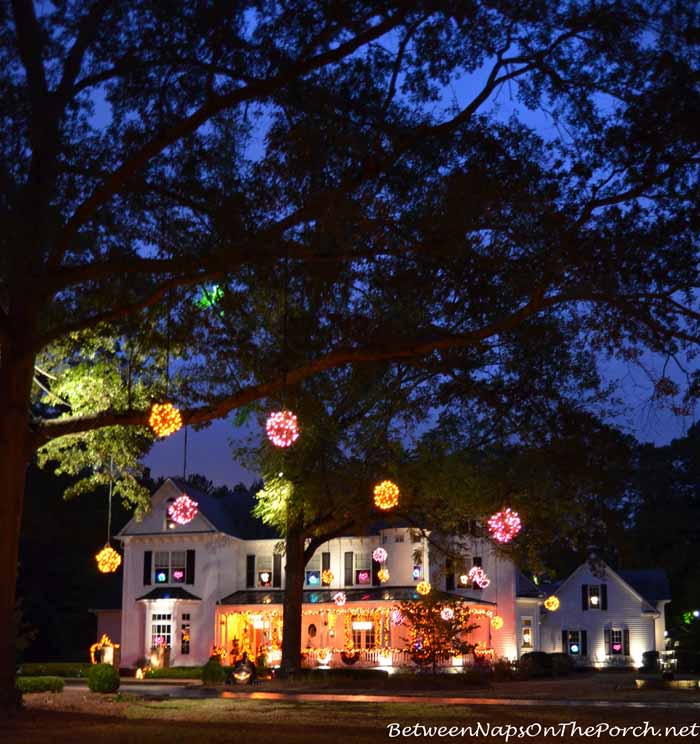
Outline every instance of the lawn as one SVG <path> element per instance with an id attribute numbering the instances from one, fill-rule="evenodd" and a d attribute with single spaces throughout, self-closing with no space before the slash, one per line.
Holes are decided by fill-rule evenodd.
<path id="1" fill-rule="evenodd" d="M 0 721 L 0 740 L 36 744 L 83 741 L 112 742 L 160 742 L 166 743 L 216 741 L 258 744 L 289 744 L 318 741 L 358 742 L 440 740 L 440 737 L 389 737 L 387 725 L 393 722 L 412 727 L 417 723 L 427 726 L 524 726 L 532 724 L 551 725 L 572 721 L 584 726 L 604 723 L 616 726 L 642 725 L 644 721 L 658 727 L 691 725 L 700 721 L 700 710 L 666 710 L 571 708 L 546 707 L 534 709 L 527 707 L 419 705 L 400 703 L 349 703 L 266 701 L 246 699 L 221 699 L 148 701 L 129 695 L 98 696 L 81 690 L 67 690 L 60 695 L 39 694 L 26 696 L 26 710 L 10 721 Z M 637 738 L 629 734 L 629 741 L 689 741 L 692 737 L 669 736 Z M 554 740 L 573 742 L 614 740 L 605 736 L 590 738 L 568 735 Z M 504 732 L 498 731 L 492 736 L 481 736 L 486 741 L 505 741 Z M 477 739 L 467 736 L 443 739 L 470 742 Z M 541 737 L 515 739 L 510 741 L 543 741 Z"/>

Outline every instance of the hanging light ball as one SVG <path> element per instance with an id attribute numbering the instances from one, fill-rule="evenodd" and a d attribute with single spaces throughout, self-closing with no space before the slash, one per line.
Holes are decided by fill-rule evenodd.
<path id="1" fill-rule="evenodd" d="M 322 583 L 328 585 L 332 584 L 334 579 L 334 575 L 330 569 L 324 569 L 322 573 Z"/>
<path id="2" fill-rule="evenodd" d="M 168 509 L 168 517 L 174 522 L 181 525 L 185 525 L 192 521 L 198 512 L 198 503 L 185 494 L 175 500 Z"/>
<path id="3" fill-rule="evenodd" d="M 373 561 L 379 563 L 383 563 L 388 559 L 388 554 L 386 550 L 382 547 L 378 547 L 373 551 L 372 555 Z"/>
<path id="4" fill-rule="evenodd" d="M 454 617 L 454 610 L 450 607 L 442 607 L 440 614 L 441 618 L 445 621 L 451 621 Z"/>
<path id="5" fill-rule="evenodd" d="M 431 586 L 429 582 L 425 581 L 421 581 L 416 585 L 416 590 L 419 594 L 424 596 L 429 594 L 431 590 Z"/>
<path id="6" fill-rule="evenodd" d="M 560 606 L 560 600 L 555 596 L 551 594 L 544 602 L 544 607 L 549 611 L 553 612 L 558 610 Z"/>
<path id="7" fill-rule="evenodd" d="M 335 604 L 340 607 L 344 606 L 346 602 L 347 598 L 345 592 L 337 592 L 333 597 Z"/>
<path id="8" fill-rule="evenodd" d="M 278 447 L 285 448 L 290 446 L 299 438 L 299 428 L 297 418 L 295 414 L 288 410 L 284 410 L 271 413 L 268 418 L 266 424 L 266 432 L 268 437 L 272 444 Z"/>
<path id="9" fill-rule="evenodd" d="M 390 572 L 385 568 L 381 568 L 377 573 L 377 577 L 381 583 L 386 583 L 390 578 Z"/>
<path id="10" fill-rule="evenodd" d="M 502 617 L 498 615 L 494 615 L 491 620 L 491 625 L 495 630 L 499 630 L 504 626 L 504 621 Z"/>
<path id="11" fill-rule="evenodd" d="M 518 513 L 513 511 L 509 508 L 505 508 L 490 517 L 488 521 L 488 527 L 492 536 L 497 542 L 504 543 L 510 542 L 520 531 L 522 526 Z"/>
<path id="12" fill-rule="evenodd" d="M 375 486 L 374 491 L 374 503 L 376 507 L 382 510 L 388 510 L 393 508 L 398 505 L 400 492 L 398 486 L 390 480 L 384 480 Z"/>
<path id="13" fill-rule="evenodd" d="M 465 585 L 469 584 L 469 578 L 468 574 L 461 574 L 459 578 L 460 584 Z"/>
<path id="14" fill-rule="evenodd" d="M 490 580 L 481 566 L 473 566 L 470 570 L 467 577 L 470 582 L 476 583 L 479 588 L 486 589 L 490 584 Z"/>
<path id="15" fill-rule="evenodd" d="M 119 553 L 116 551 L 109 545 L 105 545 L 95 556 L 97 563 L 98 570 L 102 573 L 112 573 L 116 571 L 121 564 L 122 559 Z"/>
<path id="16" fill-rule="evenodd" d="M 149 425 L 157 437 L 166 437 L 178 431 L 183 426 L 182 417 L 180 411 L 170 403 L 153 403 L 149 417 Z"/>

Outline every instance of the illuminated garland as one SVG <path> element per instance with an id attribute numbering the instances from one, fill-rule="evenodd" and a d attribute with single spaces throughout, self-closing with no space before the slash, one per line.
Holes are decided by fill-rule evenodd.
<path id="1" fill-rule="evenodd" d="M 555 596 L 551 594 L 544 602 L 544 607 L 549 611 L 553 612 L 559 609 L 560 605 L 560 600 Z"/>
<path id="2" fill-rule="evenodd" d="M 103 573 L 111 573 L 116 571 L 121 564 L 122 559 L 119 553 L 110 546 L 106 544 L 95 556 L 98 570 Z"/>
<path id="3" fill-rule="evenodd" d="M 91 645 L 90 650 L 90 660 L 92 665 L 98 663 L 95 655 L 96 651 L 100 650 L 104 647 L 119 649 L 121 644 L 116 644 L 112 642 L 107 634 L 103 634 L 102 638 L 98 642 Z"/>
<path id="4" fill-rule="evenodd" d="M 175 500 L 168 509 L 168 515 L 170 519 L 180 525 L 185 525 L 192 521 L 198 512 L 198 503 L 185 494 Z"/>
<path id="5" fill-rule="evenodd" d="M 180 411 L 170 403 L 156 403 L 152 406 L 149 418 L 149 425 L 157 437 L 166 437 L 176 432 L 181 428 L 183 423 Z"/>
<path id="6" fill-rule="evenodd" d="M 374 503 L 376 507 L 382 510 L 388 510 L 393 508 L 398 505 L 400 492 L 398 486 L 390 480 L 385 480 L 375 486 L 374 491 Z"/>
<path id="7" fill-rule="evenodd" d="M 390 572 L 385 568 L 380 568 L 377 573 L 377 577 L 381 583 L 385 583 L 389 581 L 390 577 Z"/>
<path id="8" fill-rule="evenodd" d="M 504 626 L 504 621 L 502 617 L 498 615 L 496 615 L 491 618 L 491 625 L 495 630 L 499 630 Z"/>
<path id="9" fill-rule="evenodd" d="M 373 561 L 379 563 L 383 563 L 387 560 L 388 556 L 387 551 L 382 547 L 378 547 L 373 551 L 372 556 Z"/>
<path id="10" fill-rule="evenodd" d="M 416 590 L 419 594 L 424 596 L 429 594 L 431 590 L 431 586 L 429 582 L 425 581 L 420 581 L 416 587 Z"/>
<path id="11" fill-rule="evenodd" d="M 521 530 L 522 524 L 518 514 L 509 508 L 505 509 L 491 516 L 488 521 L 488 527 L 492 536 L 497 542 L 506 543 L 512 540 Z"/>
<path id="12" fill-rule="evenodd" d="M 495 661 L 496 655 L 495 649 L 487 647 L 484 641 L 479 641 L 473 651 L 474 656 L 481 659 L 485 659 L 489 661 Z"/>
<path id="13" fill-rule="evenodd" d="M 268 437 L 272 444 L 278 447 L 285 448 L 290 446 L 299 438 L 299 428 L 297 418 L 295 414 L 288 410 L 284 410 L 271 413 L 268 418 L 266 424 L 266 432 Z"/>

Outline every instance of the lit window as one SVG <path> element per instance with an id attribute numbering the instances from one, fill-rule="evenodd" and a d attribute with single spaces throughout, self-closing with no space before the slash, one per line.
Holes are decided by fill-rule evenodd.
<path id="1" fill-rule="evenodd" d="M 422 580 L 423 574 L 423 569 L 422 565 L 414 565 L 412 575 L 414 581 L 418 581 Z"/>
<path id="2" fill-rule="evenodd" d="M 321 554 L 318 555 L 314 555 L 308 563 L 305 572 L 305 585 L 313 587 L 321 587 Z"/>
<path id="3" fill-rule="evenodd" d="M 151 648 L 164 647 L 170 647 L 172 638 L 172 625 L 171 621 L 172 617 L 170 613 L 155 613 L 152 615 L 151 636 Z"/>
<path id="4" fill-rule="evenodd" d="M 523 617 L 521 623 L 522 621 L 522 649 L 533 649 L 533 637 L 532 618 L 528 617 Z"/>
<path id="5" fill-rule="evenodd" d="M 159 584 L 168 583 L 170 574 L 169 573 L 170 566 L 169 565 L 170 554 L 168 552 L 160 551 L 155 552 L 154 573 L 154 581 Z"/>
<path id="6" fill-rule="evenodd" d="M 589 607 L 593 609 L 600 608 L 601 603 L 600 592 L 600 586 L 596 585 L 589 585 L 588 589 L 589 597 Z"/>
<path id="7" fill-rule="evenodd" d="M 271 555 L 265 556 L 257 556 L 257 586 L 260 588 L 268 588 L 272 586 L 272 562 L 273 560 Z"/>
<path id="8" fill-rule="evenodd" d="M 571 655 L 581 655 L 580 632 L 578 631 L 568 631 L 568 641 L 567 639 L 568 653 Z"/>
<path id="9" fill-rule="evenodd" d="M 190 613 L 182 613 L 181 636 L 181 644 L 180 653 L 183 655 L 189 655 L 191 638 L 190 632 L 191 630 L 190 617 Z"/>
<path id="10" fill-rule="evenodd" d="M 170 555 L 172 583 L 185 583 L 186 567 L 186 551 L 173 551 Z"/>
<path id="11" fill-rule="evenodd" d="M 612 655 L 623 655 L 623 631 L 620 629 L 612 629 L 610 633 L 610 649 Z"/>
<path id="12" fill-rule="evenodd" d="M 358 585 L 371 585 L 371 557 L 370 553 L 355 553 L 355 583 Z"/>

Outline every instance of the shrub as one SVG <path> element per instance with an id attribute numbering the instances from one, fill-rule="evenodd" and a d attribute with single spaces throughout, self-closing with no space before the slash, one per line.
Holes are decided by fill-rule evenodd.
<path id="1" fill-rule="evenodd" d="M 700 672 L 700 654 L 696 652 L 688 650 L 677 650 L 675 653 L 675 657 L 677 661 L 677 671 L 680 673 L 696 673 Z"/>
<path id="2" fill-rule="evenodd" d="M 146 673 L 146 678 L 167 679 L 202 679 L 203 666 L 193 666 L 191 667 L 174 667 L 151 669 Z"/>
<path id="3" fill-rule="evenodd" d="M 552 675 L 557 676 L 571 674 L 575 668 L 575 664 L 573 658 L 568 654 L 560 652 L 549 653 L 551 660 Z"/>
<path id="4" fill-rule="evenodd" d="M 92 666 L 88 673 L 88 686 L 91 691 L 101 693 L 110 693 L 115 692 L 119 689 L 120 683 L 119 672 L 110 664 L 101 663 Z"/>
<path id="5" fill-rule="evenodd" d="M 46 676 L 69 677 L 86 677 L 90 669 L 93 665 L 89 663 L 51 662 L 47 663 L 26 663 L 21 665 L 19 674 L 23 677 Z"/>
<path id="6" fill-rule="evenodd" d="M 550 655 L 544 652 L 536 651 L 523 654 L 520 658 L 518 665 L 519 676 L 527 678 L 532 677 L 541 677 L 550 676 L 552 672 L 552 659 Z"/>
<path id="7" fill-rule="evenodd" d="M 19 677 L 16 681 L 16 687 L 21 693 L 54 692 L 62 692 L 64 687 L 64 681 L 61 677 L 55 676 L 33 676 L 31 677 Z"/>
<path id="8" fill-rule="evenodd" d="M 504 681 L 512 679 L 514 675 L 513 667 L 510 661 L 506 659 L 498 659 L 493 665 L 493 677 L 495 681 Z"/>
<path id="9" fill-rule="evenodd" d="M 203 666 L 201 675 L 204 685 L 212 685 L 223 684 L 226 678 L 226 672 L 222 666 L 219 657 L 215 656 L 210 658 L 208 662 Z"/>
<path id="10" fill-rule="evenodd" d="M 642 672 L 648 673 L 657 672 L 659 668 L 659 659 L 660 655 L 658 651 L 645 651 L 642 656 L 643 661 Z"/>

